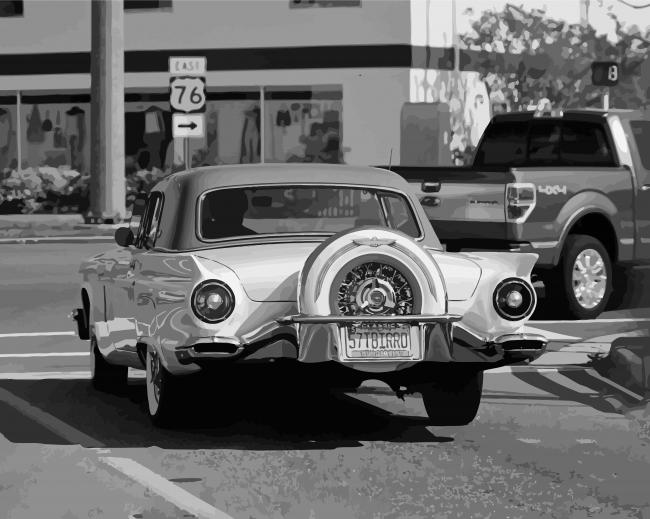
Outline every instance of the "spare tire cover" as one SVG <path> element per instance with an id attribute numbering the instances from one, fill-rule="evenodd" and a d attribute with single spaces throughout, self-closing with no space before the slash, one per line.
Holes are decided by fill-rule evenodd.
<path id="1" fill-rule="evenodd" d="M 301 272 L 298 288 L 298 307 L 301 314 L 322 316 L 333 315 L 385 315 L 442 314 L 447 312 L 446 288 L 440 269 L 431 255 L 413 239 L 401 232 L 379 227 L 365 227 L 342 232 L 321 243 L 308 257 Z"/>

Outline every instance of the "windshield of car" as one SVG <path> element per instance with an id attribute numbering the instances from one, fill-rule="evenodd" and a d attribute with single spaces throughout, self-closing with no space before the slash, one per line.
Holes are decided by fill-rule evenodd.
<path id="1" fill-rule="evenodd" d="M 271 186 L 219 189 L 208 192 L 200 201 L 200 237 L 205 240 L 211 240 L 256 235 L 303 233 L 332 234 L 352 228 L 369 225 L 396 229 L 412 237 L 419 237 L 421 233 L 407 198 L 401 194 L 376 189 L 326 186 Z"/>

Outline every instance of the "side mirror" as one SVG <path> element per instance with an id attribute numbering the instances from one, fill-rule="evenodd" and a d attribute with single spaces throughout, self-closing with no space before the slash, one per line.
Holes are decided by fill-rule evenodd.
<path id="1" fill-rule="evenodd" d="M 122 247 L 128 247 L 134 243 L 134 235 L 131 229 L 127 227 L 121 227 L 116 230 L 114 235 L 116 243 Z"/>

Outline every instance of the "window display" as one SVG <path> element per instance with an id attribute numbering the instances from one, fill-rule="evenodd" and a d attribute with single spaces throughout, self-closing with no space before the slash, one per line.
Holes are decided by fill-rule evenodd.
<path id="1" fill-rule="evenodd" d="M 341 147 L 342 131 L 342 87 L 265 87 L 265 162 L 316 162 L 343 163 Z"/>

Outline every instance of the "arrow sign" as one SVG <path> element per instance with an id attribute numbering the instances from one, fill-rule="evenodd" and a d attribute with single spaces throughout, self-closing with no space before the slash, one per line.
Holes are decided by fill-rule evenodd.
<path id="1" fill-rule="evenodd" d="M 176 138 L 199 138 L 203 137 L 205 133 L 204 114 L 186 114 L 174 113 L 172 121 L 173 137 Z"/>

